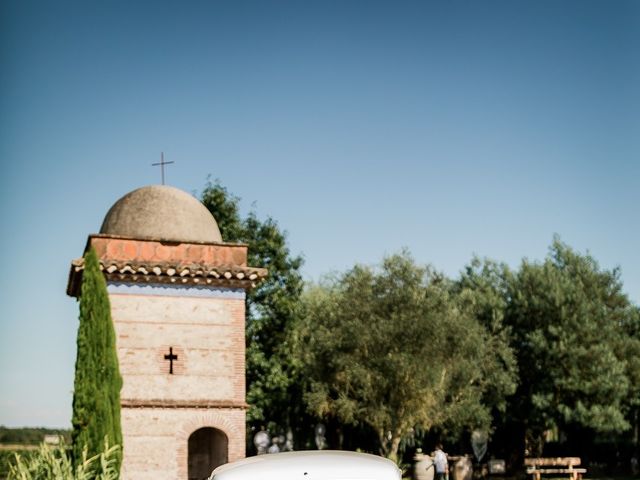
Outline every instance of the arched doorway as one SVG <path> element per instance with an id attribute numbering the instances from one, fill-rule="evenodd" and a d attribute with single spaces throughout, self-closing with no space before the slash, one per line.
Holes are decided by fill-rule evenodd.
<path id="1" fill-rule="evenodd" d="M 205 427 L 197 430 L 191 434 L 188 440 L 188 480 L 200 480 L 207 479 L 214 468 L 228 462 L 228 439 L 224 432 L 211 427 Z"/>

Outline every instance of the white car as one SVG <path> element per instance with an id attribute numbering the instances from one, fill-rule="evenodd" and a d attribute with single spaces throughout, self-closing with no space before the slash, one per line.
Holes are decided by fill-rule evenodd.
<path id="1" fill-rule="evenodd" d="M 401 472 L 395 463 L 385 458 L 369 454 L 341 451 L 313 450 L 261 455 L 247 458 L 242 460 L 220 466 L 213 471 L 208 480 L 401 480 Z"/>

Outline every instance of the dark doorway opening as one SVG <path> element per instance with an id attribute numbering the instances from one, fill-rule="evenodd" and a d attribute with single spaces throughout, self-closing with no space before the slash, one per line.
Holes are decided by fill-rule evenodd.
<path id="1" fill-rule="evenodd" d="M 221 431 L 211 427 L 206 427 L 197 430 L 191 434 L 188 440 L 188 480 L 206 480 L 210 475 L 213 469 L 220 465 L 228 462 L 228 437 Z"/>

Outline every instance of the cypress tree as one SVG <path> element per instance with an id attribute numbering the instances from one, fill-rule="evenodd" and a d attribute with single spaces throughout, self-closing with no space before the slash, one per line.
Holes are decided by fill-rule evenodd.
<path id="1" fill-rule="evenodd" d="M 94 249 L 90 248 L 84 255 L 84 269 L 81 287 L 79 325 L 77 339 L 77 353 L 75 373 L 72 424 L 73 428 L 72 437 L 74 463 L 81 463 L 83 448 L 87 448 L 89 457 L 102 453 L 106 436 L 110 445 L 122 445 L 122 438 L 120 418 L 120 391 L 123 384 L 119 369 L 115 341 L 115 332 L 110 313 L 110 305 L 104 277 L 100 270 L 98 258 Z M 120 454 L 116 465 L 119 472 L 121 460 Z"/>

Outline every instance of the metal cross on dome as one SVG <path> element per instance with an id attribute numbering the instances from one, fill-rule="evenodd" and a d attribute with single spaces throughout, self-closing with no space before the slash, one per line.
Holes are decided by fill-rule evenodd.
<path id="1" fill-rule="evenodd" d="M 162 185 L 166 184 L 165 183 L 165 179 L 164 168 L 165 165 L 176 163 L 173 161 L 165 162 L 164 159 L 164 155 L 162 151 L 161 153 L 161 161 L 156 163 L 152 163 L 152 166 L 160 166 L 161 168 L 161 177 Z"/>

